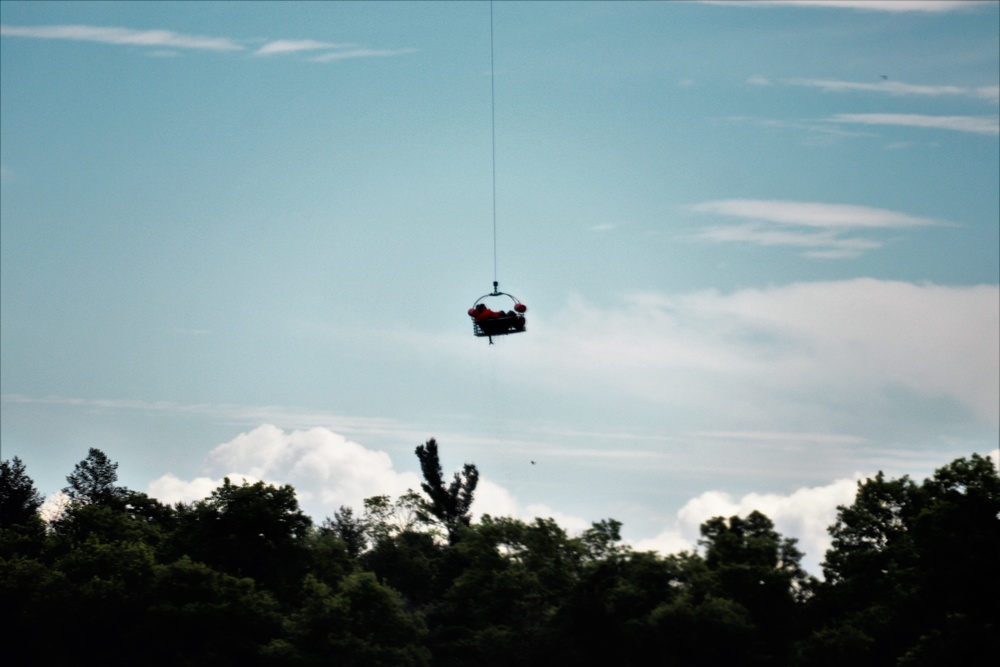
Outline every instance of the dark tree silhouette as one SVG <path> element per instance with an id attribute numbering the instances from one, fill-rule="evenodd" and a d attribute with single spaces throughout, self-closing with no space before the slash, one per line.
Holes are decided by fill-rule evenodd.
<path id="1" fill-rule="evenodd" d="M 35 487 L 32 479 L 26 474 L 23 462 L 16 455 L 12 461 L 0 461 L 0 528 L 6 528 L 16 524 L 23 524 L 29 522 L 36 514 L 43 501 L 41 496 Z"/>
<path id="2" fill-rule="evenodd" d="M 819 591 L 817 603 L 821 627 L 806 641 L 803 652 L 810 664 L 923 665 L 947 664 L 984 665 L 995 663 L 1000 615 L 996 602 L 1000 592 L 1000 531 L 997 526 L 1000 515 L 1000 478 L 995 463 L 974 453 L 970 459 L 956 459 L 919 485 L 907 476 L 888 480 L 883 473 L 859 482 L 854 504 L 838 507 L 837 522 L 828 529 L 834 540 L 823 564 L 826 582 Z"/>
<path id="3" fill-rule="evenodd" d="M 466 463 L 460 473 L 456 472 L 450 485 L 445 486 L 442 468 L 439 460 L 438 447 L 435 439 L 431 438 L 426 444 L 417 446 L 415 452 L 420 462 L 425 482 L 420 484 L 430 501 L 422 504 L 420 520 L 431 521 L 431 516 L 444 526 L 448 532 L 449 543 L 454 544 L 458 541 L 461 528 L 469 525 L 471 521 L 470 511 L 479 474 L 475 465 Z"/>
<path id="4" fill-rule="evenodd" d="M 127 498 L 130 493 L 127 488 L 116 486 L 118 463 L 110 460 L 100 449 L 90 448 L 86 459 L 76 465 L 72 474 L 66 477 L 69 485 L 62 490 L 72 501 L 80 502 L 86 504 L 99 504 L 110 505 Z"/>
<path id="5" fill-rule="evenodd" d="M 366 527 L 363 521 L 355 517 L 352 508 L 342 505 L 334 514 L 333 518 L 327 518 L 320 527 L 321 532 L 328 532 L 337 536 L 344 543 L 349 557 L 356 560 L 364 550 L 366 543 Z"/>
<path id="6" fill-rule="evenodd" d="M 235 484 L 228 478 L 206 499 L 181 512 L 179 538 L 174 546 L 174 550 L 232 576 L 253 578 L 260 586 L 281 597 L 297 590 L 308 567 L 308 536 L 312 527 L 312 520 L 300 510 L 294 489 L 291 485 L 275 486 L 262 482 Z"/>

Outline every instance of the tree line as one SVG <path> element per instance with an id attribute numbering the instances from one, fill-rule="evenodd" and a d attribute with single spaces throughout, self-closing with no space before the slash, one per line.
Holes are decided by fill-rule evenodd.
<path id="1" fill-rule="evenodd" d="M 1000 649 L 1000 478 L 992 461 L 977 455 L 955 460 L 922 482 L 878 476 L 859 482 L 854 504 L 839 507 L 820 581 L 804 572 L 795 539 L 781 536 L 765 514 L 713 518 L 702 524 L 698 550 L 667 555 L 633 550 L 621 542 L 619 521 L 606 518 L 574 537 L 551 519 L 470 518 L 479 471 L 470 463 L 446 481 L 435 439 L 415 448 L 424 478 L 420 493 L 367 498 L 362 509 L 342 507 L 317 525 L 300 510 L 293 487 L 226 480 L 205 499 L 171 506 L 117 484 L 117 464 L 96 448 L 67 476 L 66 507 L 45 521 L 38 512 L 43 500 L 20 459 L 0 462 L 0 628 L 32 663 L 55 665 L 96 661 L 112 664 L 185 665 L 508 666 L 513 665 L 862 665 L 912 667 L 943 664 L 992 665 Z"/>

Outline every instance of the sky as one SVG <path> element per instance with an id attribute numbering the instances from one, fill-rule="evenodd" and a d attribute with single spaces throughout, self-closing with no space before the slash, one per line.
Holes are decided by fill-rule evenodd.
<path id="1" fill-rule="evenodd" d="M 447 476 L 468 461 L 480 469 L 476 515 L 554 518 L 574 535 L 604 517 L 618 519 L 629 545 L 666 554 L 695 547 L 701 521 L 760 509 L 806 552 L 805 566 L 817 575 L 837 505 L 851 503 L 858 481 L 878 472 L 921 480 L 959 456 L 998 455 L 1000 391 L 1000 2 L 495 2 L 482 2 L 188 3 L 0 2 L 0 443 L 3 460 L 20 457 L 41 493 L 53 495 L 92 446 L 119 463 L 120 483 L 169 502 L 203 499 L 227 477 L 295 486 L 301 505 L 317 522 L 374 494 L 397 496 L 421 483 L 414 447 L 436 437 Z M 526 333 L 488 341 L 474 337 L 466 311 L 494 282 L 528 306 Z"/>

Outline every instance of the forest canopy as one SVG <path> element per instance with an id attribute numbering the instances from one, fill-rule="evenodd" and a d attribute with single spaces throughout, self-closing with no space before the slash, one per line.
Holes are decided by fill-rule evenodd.
<path id="1" fill-rule="evenodd" d="M 666 555 L 632 550 L 620 540 L 621 523 L 609 517 L 574 537 L 548 517 L 530 521 L 487 515 L 471 520 L 479 469 L 467 462 L 447 483 L 435 439 L 415 448 L 424 477 L 420 492 L 368 498 L 362 508 L 343 507 L 317 525 L 299 507 L 294 488 L 226 479 L 206 499 L 170 506 L 118 484 L 117 464 L 95 448 L 67 475 L 67 504 L 60 515 L 45 522 L 39 514 L 42 498 L 20 459 L 0 462 L 0 591 L 4 627 L 40 665 L 102 660 L 160 665 L 578 665 L 888 665 L 992 664 L 1000 648 L 1000 478 L 992 461 L 977 455 L 955 460 L 922 482 L 878 476 L 859 482 L 854 503 L 839 507 L 820 581 L 804 572 L 795 539 L 780 535 L 765 514 L 711 518 L 702 525 L 698 550 Z"/>

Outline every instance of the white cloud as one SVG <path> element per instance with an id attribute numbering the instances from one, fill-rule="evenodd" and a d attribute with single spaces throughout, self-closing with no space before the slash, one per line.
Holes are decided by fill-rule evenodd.
<path id="1" fill-rule="evenodd" d="M 714 490 L 704 492 L 686 502 L 676 513 L 669 526 L 654 537 L 631 541 L 633 548 L 642 551 L 652 550 L 665 554 L 697 549 L 701 524 L 714 517 L 746 516 L 756 509 L 774 521 L 776 531 L 784 537 L 797 538 L 798 548 L 804 552 L 802 563 L 807 572 L 821 577 L 821 564 L 833 541 L 827 530 L 836 522 L 838 506 L 850 506 L 856 498 L 858 483 L 868 478 L 867 474 L 855 473 L 852 478 L 838 479 L 828 484 L 809 487 L 803 486 L 788 494 L 772 493 L 748 493 L 737 499 L 727 492 Z M 732 434 L 736 437 L 764 437 L 772 439 L 783 434 Z M 1000 468 L 1000 449 L 995 449 L 986 455 Z M 785 434 L 792 438 L 803 434 Z"/>
<path id="2" fill-rule="evenodd" d="M 975 89 L 975 96 L 995 102 L 1000 102 L 1000 86 L 983 86 Z"/>
<path id="3" fill-rule="evenodd" d="M 288 433 L 268 423 L 215 448 L 208 456 L 207 465 L 210 470 L 233 471 L 269 481 L 291 484 L 298 490 L 301 500 L 321 507 L 330 514 L 341 505 L 360 507 L 366 497 L 377 495 L 399 496 L 410 488 L 419 488 L 419 480 L 414 473 L 397 473 L 387 452 L 370 450 L 327 429 L 317 427 L 305 431 L 295 430 Z"/>
<path id="4" fill-rule="evenodd" d="M 390 50 L 384 50 L 365 48 L 358 48 L 326 53 L 310 59 L 315 62 L 331 62 L 356 58 L 381 57 L 389 57 L 414 53 L 417 49 L 409 48 Z"/>
<path id="5" fill-rule="evenodd" d="M 756 200 L 734 199 L 707 202 L 695 205 L 692 210 L 702 213 L 714 213 L 729 216 L 769 221 L 779 223 L 812 227 L 835 228 L 897 228 L 941 224 L 936 221 L 889 210 L 863 206 L 780 200 Z"/>
<path id="6" fill-rule="evenodd" d="M 745 224 L 717 226 L 696 234 L 696 238 L 718 242 L 741 242 L 767 246 L 787 246 L 807 249 L 805 256 L 828 259 L 851 258 L 882 246 L 881 242 L 856 236 L 845 236 L 845 230 L 893 229 L 946 224 L 931 219 L 921 218 L 890 210 L 862 206 L 778 200 L 721 200 L 698 204 L 691 208 L 695 213 L 743 219 L 754 221 Z"/>
<path id="7" fill-rule="evenodd" d="M 933 116 L 914 114 L 837 114 L 827 119 L 828 122 L 870 125 L 888 125 L 940 129 L 980 134 L 1000 134 L 1000 119 L 980 116 Z"/>
<path id="8" fill-rule="evenodd" d="M 56 491 L 45 500 L 39 509 L 39 513 L 43 520 L 49 522 L 54 521 L 59 519 L 71 501 L 67 495 L 61 491 Z"/>
<path id="9" fill-rule="evenodd" d="M 758 75 L 754 75 L 747 79 L 747 83 L 751 85 L 762 86 L 768 86 L 772 85 L 770 80 L 763 76 Z"/>
<path id="10" fill-rule="evenodd" d="M 214 448 L 207 457 L 204 468 L 209 474 L 187 482 L 168 473 L 149 484 L 149 494 L 168 502 L 189 501 L 204 498 L 221 483 L 222 477 L 253 482 L 260 480 L 274 484 L 290 484 L 295 487 L 301 506 L 319 520 L 345 505 L 361 509 L 365 498 L 377 495 L 399 496 L 409 488 L 419 489 L 419 478 L 413 473 L 395 471 L 390 457 L 384 452 L 371 450 L 325 428 L 285 431 L 273 425 L 265 424 Z"/>
<path id="11" fill-rule="evenodd" d="M 181 502 L 188 503 L 206 498 L 223 483 L 223 478 L 214 479 L 209 477 L 198 477 L 189 481 L 184 481 L 172 474 L 168 473 L 152 481 L 147 488 L 147 494 L 167 504 L 173 504 Z M 243 476 L 235 476 L 234 481 L 238 483 L 241 478 L 253 483 L 258 480 Z"/>
<path id="12" fill-rule="evenodd" d="M 910 12 L 937 13 L 973 8 L 979 3 L 974 0 L 793 0 L 757 0 L 750 2 L 743 0 L 704 0 L 705 4 L 710 4 L 749 7 L 794 7 L 848 9 L 859 11 L 878 11 L 896 13 Z"/>
<path id="13" fill-rule="evenodd" d="M 574 395 L 592 388 L 699 414 L 716 421 L 715 429 L 728 430 L 722 423 L 780 424 L 780 415 L 792 414 L 804 423 L 833 419 L 848 434 L 871 426 L 871 405 L 878 402 L 886 412 L 909 410 L 913 419 L 926 416 L 909 407 L 914 398 L 968 411 L 969 419 L 996 426 L 1000 401 L 1000 288 L 995 285 L 952 287 L 861 278 L 856 280 L 804 283 L 723 293 L 712 290 L 676 296 L 651 293 L 632 295 L 622 305 L 597 307 L 576 296 L 562 311 L 535 325 L 535 335 L 523 345 L 522 355 L 531 354 L 532 377 L 555 384 Z M 575 334 L 570 339 L 560 334 L 571 327 Z"/>
<path id="14" fill-rule="evenodd" d="M 820 433 L 782 432 L 765 431 L 761 432 L 755 431 L 703 431 L 693 434 L 697 436 L 726 439 L 774 442 L 794 442 L 798 443 L 805 442 L 827 445 L 836 444 L 864 444 L 867 440 L 858 436 L 843 434 Z"/>
<path id="15" fill-rule="evenodd" d="M 260 47 L 254 54 L 258 56 L 281 54 L 312 50 L 339 49 L 353 47 L 356 45 L 350 44 L 342 44 L 306 39 L 302 40 L 278 40 L 269 42 Z"/>
<path id="16" fill-rule="evenodd" d="M 865 251 L 881 247 L 881 243 L 864 239 L 839 237 L 834 231 L 808 233 L 796 231 L 770 229 L 759 225 L 746 225 L 717 227 L 698 234 L 697 238 L 718 242 L 743 242 L 766 246 L 788 246 L 804 248 L 817 248 L 822 249 L 803 252 L 805 256 L 830 259 L 852 258 L 859 256 Z"/>
<path id="17" fill-rule="evenodd" d="M 845 92 L 856 91 L 881 93 L 898 96 L 912 95 L 933 96 L 954 95 L 972 97 L 993 100 L 999 93 L 997 87 L 988 87 L 970 88 L 948 85 L 930 85 L 912 84 L 890 80 L 884 80 L 877 82 L 856 82 L 835 80 L 813 79 L 787 79 L 786 83 L 793 85 L 819 88 L 827 92 Z"/>
<path id="18" fill-rule="evenodd" d="M 180 34 L 167 30 L 137 30 L 126 28 L 77 25 L 22 26 L 0 25 L 0 35 L 41 39 L 57 39 L 96 42 L 110 44 L 220 51 L 230 51 L 243 50 L 243 46 L 227 38 Z"/>
<path id="19" fill-rule="evenodd" d="M 378 495 L 400 496 L 409 489 L 420 491 L 420 478 L 413 472 L 397 472 L 387 453 L 369 449 L 325 428 L 285 431 L 273 425 L 264 424 L 213 449 L 206 458 L 205 469 L 213 474 L 185 481 L 172 474 L 163 475 L 149 484 L 147 494 L 169 503 L 202 500 L 222 484 L 223 476 L 237 482 L 244 479 L 251 483 L 261 480 L 273 484 L 290 484 L 295 488 L 301 507 L 319 521 L 345 504 L 360 511 L 366 498 Z M 506 489 L 481 475 L 475 496 L 474 515 L 510 516 L 531 522 L 537 516 L 554 518 L 567 530 L 583 530 L 590 525 L 584 519 L 558 512 L 542 504 L 524 506 Z"/>
<path id="20" fill-rule="evenodd" d="M 247 46 L 229 38 L 182 34 L 167 30 L 140 30 L 118 27 L 73 25 L 18 26 L 0 25 L 0 36 L 81 41 L 120 45 L 157 47 L 150 55 L 161 56 L 177 55 L 171 49 L 186 49 L 216 51 L 243 51 Z M 384 57 L 409 54 L 416 51 L 411 48 L 384 50 L 358 47 L 349 43 L 337 43 L 308 39 L 293 40 L 273 40 L 267 42 L 254 51 L 254 56 L 270 56 L 308 51 L 329 50 L 310 59 L 316 62 L 330 62 L 353 58 Z"/>
<path id="21" fill-rule="evenodd" d="M 826 529 L 836 521 L 837 505 L 849 505 L 853 502 L 861 474 L 851 479 L 840 479 L 826 485 L 813 487 L 802 487 L 789 494 L 749 493 L 737 499 L 723 491 L 707 491 L 690 500 L 678 511 L 672 524 L 653 538 L 634 541 L 631 545 L 638 550 L 653 550 L 665 554 L 697 548 L 701 524 L 714 517 L 746 516 L 756 509 L 774 521 L 775 528 L 782 536 L 797 538 L 799 550 L 804 551 L 803 565 L 808 572 L 819 575 L 821 562 L 832 541 Z"/>

